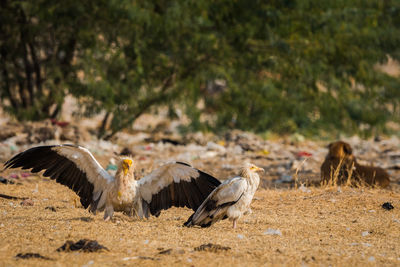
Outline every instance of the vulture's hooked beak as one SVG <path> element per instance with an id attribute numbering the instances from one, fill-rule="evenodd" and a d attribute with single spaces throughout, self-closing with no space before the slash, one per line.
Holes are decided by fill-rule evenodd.
<path id="1" fill-rule="evenodd" d="M 255 172 L 265 172 L 264 168 L 261 168 L 257 166 L 253 166 L 252 168 L 251 166 L 251 170 Z"/>
<path id="2" fill-rule="evenodd" d="M 124 175 L 126 175 L 133 162 L 132 161 L 131 159 L 124 159 L 122 163 L 122 167 L 123 169 Z"/>

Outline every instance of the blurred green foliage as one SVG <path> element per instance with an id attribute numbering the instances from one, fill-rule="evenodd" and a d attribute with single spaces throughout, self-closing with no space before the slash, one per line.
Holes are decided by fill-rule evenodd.
<path id="1" fill-rule="evenodd" d="M 248 1 L 238 0 L 158 1 L 98 0 L 57 2 L 48 0 L 26 1 L 0 0 L 0 96 L 4 108 L 19 119 L 36 120 L 58 115 L 65 94 L 72 94 L 79 99 L 84 115 L 96 114 L 103 110 L 107 112 L 98 136 L 109 137 L 128 126 L 143 113 L 151 111 L 153 107 L 183 105 L 191 122 L 190 129 L 219 131 L 237 128 L 259 132 L 272 131 L 280 133 L 301 132 L 310 135 L 338 132 L 376 134 L 385 132 L 389 121 L 400 122 L 400 79 L 386 74 L 375 66 L 388 62 L 389 58 L 400 60 L 400 2 L 391 0 L 300 0 Z"/>

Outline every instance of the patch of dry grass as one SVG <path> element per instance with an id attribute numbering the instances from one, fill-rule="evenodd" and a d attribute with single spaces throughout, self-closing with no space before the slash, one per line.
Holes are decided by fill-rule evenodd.
<path id="1" fill-rule="evenodd" d="M 0 198 L 0 266 L 42 266 L 46 265 L 77 266 L 93 263 L 98 266 L 151 265 L 209 265 L 218 266 L 241 265 L 295 265 L 306 264 L 310 266 L 318 265 L 400 265 L 400 196 L 398 187 L 388 190 L 361 188 L 335 187 L 311 188 L 309 193 L 296 189 L 259 189 L 252 204 L 253 213 L 244 217 L 239 221 L 238 229 L 233 229 L 230 221 L 222 221 L 207 229 L 181 227 L 191 212 L 185 209 L 172 209 L 162 212 L 160 217 L 147 220 L 138 220 L 117 213 L 113 222 L 104 222 L 101 214 L 94 216 L 78 206 L 78 198 L 72 191 L 52 181 L 38 177 L 26 178 L 20 185 L 0 185 L 0 193 L 21 197 L 28 197 L 34 201 L 34 206 L 21 206 L 20 201 Z M 111 250 L 99 253 L 57 252 L 55 250 L 68 240 L 77 241 L 84 238 L 95 240 Z M 15 254 L 28 252 L 37 253 L 55 260 L 51 261 L 36 259 L 15 259 Z M 207 251 L 195 251 L 195 248 L 208 243 L 229 247 L 229 250 Z M 380 205 L 389 201 L 396 207 L 390 211 L 384 210 Z M 269 235 L 265 233 L 268 228 L 282 231 L 282 235 Z M 45 207 L 55 207 L 56 213 L 50 209 Z M 159 253 L 171 249 L 166 253 Z"/>

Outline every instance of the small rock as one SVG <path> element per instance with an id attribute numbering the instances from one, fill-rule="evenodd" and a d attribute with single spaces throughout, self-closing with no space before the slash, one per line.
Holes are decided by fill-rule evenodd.
<path id="1" fill-rule="evenodd" d="M 56 212 L 56 209 L 52 206 L 48 206 L 44 208 L 47 210 L 49 210 L 53 212 Z"/>
<path id="2" fill-rule="evenodd" d="M 236 236 L 240 239 L 243 239 L 245 237 L 243 235 L 239 234 Z"/>
<path id="3" fill-rule="evenodd" d="M 92 222 L 94 219 L 90 217 L 81 217 L 79 218 L 81 221 L 88 222 Z"/>
<path id="4" fill-rule="evenodd" d="M 207 251 L 211 252 L 226 251 L 232 249 L 229 247 L 227 247 L 216 244 L 208 243 L 209 244 L 204 244 L 198 247 L 194 248 L 195 251 Z"/>
<path id="5" fill-rule="evenodd" d="M 33 206 L 34 204 L 33 200 L 29 199 L 27 199 L 23 200 L 20 204 L 22 206 Z"/>
<path id="6" fill-rule="evenodd" d="M 389 202 L 384 202 L 386 203 L 382 204 L 382 208 L 387 209 L 385 210 L 390 210 L 394 209 L 394 206 Z"/>
<path id="7" fill-rule="evenodd" d="M 180 249 L 175 252 L 178 254 L 182 254 L 180 255 L 185 254 L 185 251 L 182 249 Z"/>
<path id="8" fill-rule="evenodd" d="M 67 252 L 74 251 L 93 252 L 102 251 L 100 250 L 105 250 L 109 251 L 109 249 L 101 245 L 96 241 L 94 240 L 82 239 L 77 242 L 74 242 L 70 240 L 66 241 L 66 243 L 62 246 L 57 249 L 58 252 L 63 251 Z"/>
<path id="9" fill-rule="evenodd" d="M 125 257 L 121 259 L 124 261 L 126 261 L 134 259 L 138 259 L 138 257 L 136 256 L 132 256 L 134 257 Z"/>
<path id="10" fill-rule="evenodd" d="M 38 253 L 18 253 L 15 257 L 15 258 L 20 259 L 27 259 L 34 258 L 48 260 L 54 260 L 48 257 L 43 256 Z"/>
<path id="11" fill-rule="evenodd" d="M 267 235 L 277 235 L 282 236 L 282 234 L 280 230 L 278 229 L 273 229 L 269 228 L 262 234 Z"/>
<path id="12" fill-rule="evenodd" d="M 94 262 L 95 261 L 91 260 L 86 264 L 81 267 L 87 267 L 94 264 Z"/>
<path id="13" fill-rule="evenodd" d="M 170 255 L 172 251 L 172 249 L 167 249 L 162 251 L 161 251 L 157 254 L 166 255 Z"/>

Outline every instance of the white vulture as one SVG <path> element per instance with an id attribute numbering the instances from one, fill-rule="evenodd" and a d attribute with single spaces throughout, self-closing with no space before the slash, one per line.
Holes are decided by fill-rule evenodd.
<path id="1" fill-rule="evenodd" d="M 31 172 L 36 173 L 45 170 L 43 175 L 55 180 L 59 183 L 67 186 L 79 195 L 81 203 L 85 209 L 89 207 L 89 211 L 94 213 L 105 210 L 103 219 L 108 220 L 112 218 L 114 211 L 121 211 L 131 216 L 135 215 L 141 218 L 153 215 L 158 216 L 163 209 L 167 209 L 173 206 L 178 207 L 187 207 L 195 211 L 207 197 L 220 183 L 217 179 L 184 163 L 179 162 L 169 163 L 155 170 L 138 181 L 134 176 L 134 165 L 131 157 L 122 157 L 117 164 L 118 168 L 115 177 L 111 176 L 96 160 L 92 154 L 84 147 L 73 145 L 55 145 L 53 146 L 40 146 L 31 148 L 16 155 L 5 163 L 5 168 L 14 168 L 31 169 Z"/>
<path id="2" fill-rule="evenodd" d="M 246 163 L 240 170 L 239 175 L 224 181 L 215 189 L 211 193 L 204 201 L 191 217 L 185 222 L 184 226 L 192 226 L 197 225 L 203 227 L 208 227 L 220 220 L 228 218 L 233 221 L 233 228 L 236 228 L 236 224 L 239 218 L 244 214 L 249 212 L 251 203 L 260 181 L 257 171 L 263 171 L 265 170 L 250 163 Z"/>

